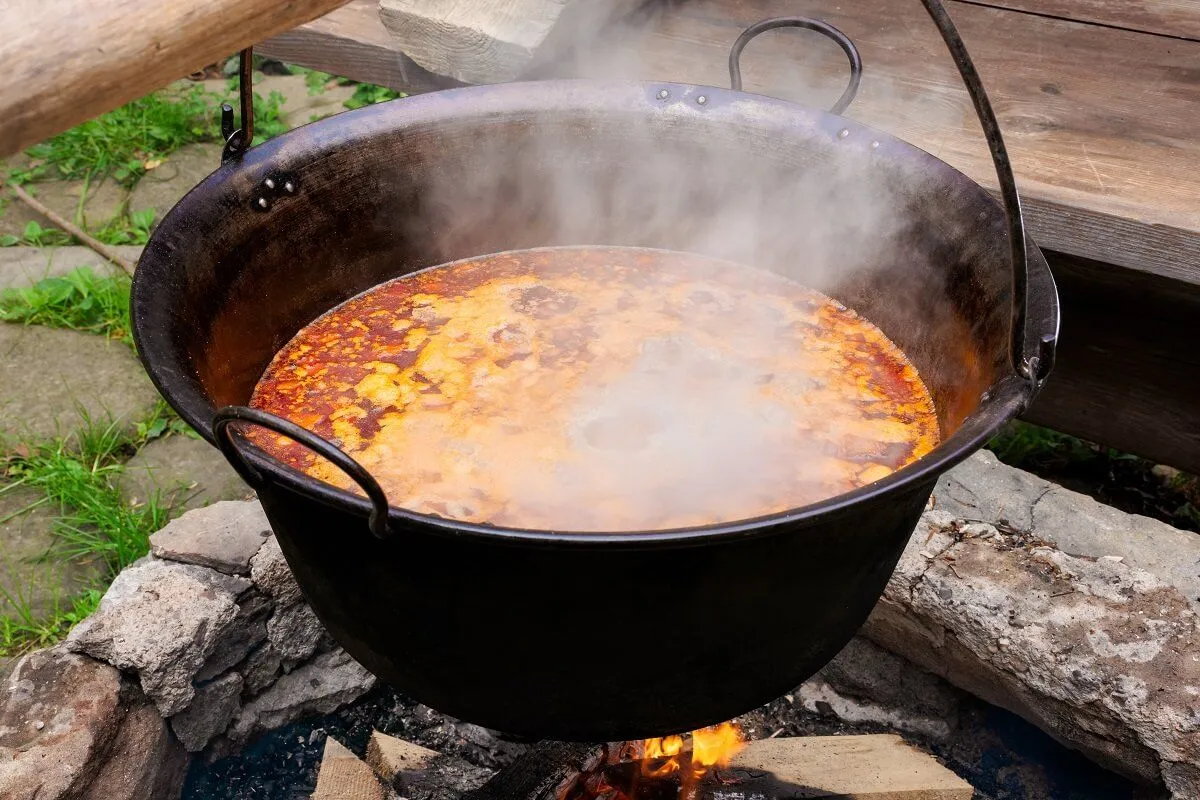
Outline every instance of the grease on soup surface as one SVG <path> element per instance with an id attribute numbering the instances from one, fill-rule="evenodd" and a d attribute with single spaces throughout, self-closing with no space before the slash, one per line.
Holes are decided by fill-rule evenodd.
<path id="1" fill-rule="evenodd" d="M 284 416 L 337 444 L 376 476 L 394 506 L 461 520 L 528 529 L 591 531 L 653 530 L 736 521 L 796 508 L 871 483 L 928 453 L 938 442 L 938 422 L 929 392 L 905 356 L 876 326 L 824 295 L 770 272 L 689 254 L 634 248 L 596 247 L 513 251 L 446 265 L 381 284 L 326 313 L 301 331 L 275 356 L 256 388 L 250 405 Z M 337 468 L 283 437 L 257 429 L 248 434 L 260 447 L 298 469 L 343 488 L 355 487 Z"/>

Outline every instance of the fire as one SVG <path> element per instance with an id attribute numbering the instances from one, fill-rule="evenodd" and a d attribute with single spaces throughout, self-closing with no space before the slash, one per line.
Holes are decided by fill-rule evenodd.
<path id="1" fill-rule="evenodd" d="M 738 728 L 729 722 L 695 731 L 689 735 L 691 747 L 685 775 L 685 783 L 702 778 L 710 769 L 727 767 L 733 758 L 744 746 L 744 740 Z M 684 770 L 685 740 L 684 736 L 675 735 L 645 740 L 643 747 L 642 775 L 646 777 L 661 778 Z"/>

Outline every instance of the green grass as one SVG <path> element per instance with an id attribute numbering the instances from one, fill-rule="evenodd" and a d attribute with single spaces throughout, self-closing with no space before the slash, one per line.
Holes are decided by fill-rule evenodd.
<path id="1" fill-rule="evenodd" d="M 99 276 L 90 267 L 81 267 L 64 276 L 46 278 L 29 287 L 11 288 L 0 291 L 0 321 L 16 323 L 33 324 L 91 332 L 120 340 L 132 346 L 129 306 L 130 279 L 123 275 Z"/>
<path id="2" fill-rule="evenodd" d="M 407 96 L 406 94 L 384 87 L 372 84 L 361 83 L 356 85 L 353 95 L 343 103 L 345 107 L 352 110 L 366 106 Z"/>
<path id="3" fill-rule="evenodd" d="M 50 615 L 43 617 L 34 616 L 27 598 L 21 593 L 12 594 L 0 588 L 0 594 L 14 610 L 10 615 L 0 617 L 0 657 L 13 657 L 35 649 L 49 646 L 63 639 L 72 627 L 98 609 L 102 593 L 99 589 L 89 589 L 65 601 L 56 596 Z"/>
<path id="4" fill-rule="evenodd" d="M 8 234 L 0 235 L 0 247 L 23 246 L 30 246 L 45 247 L 69 244 L 72 240 L 71 236 L 65 232 L 55 228 L 43 228 L 38 222 L 30 220 L 26 225 L 21 235 Z"/>
<path id="5" fill-rule="evenodd" d="M 145 209 L 125 215 L 118 216 L 99 229 L 91 231 L 91 235 L 103 243 L 111 245 L 144 245 L 148 242 L 154 223 L 155 209 Z"/>

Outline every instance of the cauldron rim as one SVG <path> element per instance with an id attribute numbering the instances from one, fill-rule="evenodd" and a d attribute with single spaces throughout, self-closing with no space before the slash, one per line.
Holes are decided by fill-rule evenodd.
<path id="1" fill-rule="evenodd" d="M 170 269 L 172 247 L 163 244 L 162 233 L 185 227 L 195 205 L 210 200 L 209 188 L 236 177 L 250 187 L 279 169 L 279 163 L 310 158 L 322 149 L 346 146 L 407 125 L 431 125 L 468 115 L 483 120 L 490 113 L 577 111 L 646 112 L 647 106 L 675 113 L 718 115 L 767 127 L 806 126 L 851 143 L 865 142 L 881 156 L 903 152 L 928 173 L 979 192 L 1002 215 L 1003 207 L 970 177 L 926 151 L 891 134 L 853 120 L 793 102 L 759 94 L 705 85 L 658 81 L 559 79 L 464 87 L 408 97 L 349 111 L 303 125 L 254 147 L 201 181 L 168 212 L 142 255 L 134 277 L 131 303 L 134 342 L 153 384 L 183 419 L 211 444 L 215 441 L 210 425 L 216 410 L 197 386 L 185 391 L 153 363 L 164 350 L 144 328 L 145 306 L 155 301 L 146 274 Z M 605 532 L 525 529 L 463 522 L 389 506 L 388 520 L 401 537 L 405 526 L 419 525 L 423 531 L 456 537 L 485 537 L 489 542 L 559 546 L 621 545 L 634 548 L 686 544 L 706 544 L 718 540 L 758 536 L 825 523 L 851 513 L 861 504 L 879 501 L 930 480 L 971 456 L 1008 420 L 1025 410 L 1038 391 L 1035 385 L 1009 370 L 993 383 L 983 401 L 954 432 L 927 455 L 874 483 L 809 505 L 771 514 L 721 524 L 656 530 Z M 310 477 L 271 458 L 256 448 L 248 448 L 247 457 L 254 467 L 269 473 L 274 483 L 365 519 L 372 508 L 367 499 Z M 1059 311 L 1056 287 L 1043 255 L 1029 242 L 1030 306 L 1027 340 L 1037 342 L 1045 333 L 1058 337 Z"/>

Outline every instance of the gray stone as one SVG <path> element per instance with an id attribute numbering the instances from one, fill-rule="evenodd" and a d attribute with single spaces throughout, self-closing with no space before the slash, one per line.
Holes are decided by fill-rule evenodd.
<path id="1" fill-rule="evenodd" d="M 0 326 L 0 451 L 20 441 L 72 435 L 83 425 L 85 418 L 102 425 L 110 419 L 131 427 L 133 422 L 150 414 L 160 398 L 132 351 L 122 343 L 83 332 L 4 323 Z"/>
<path id="2" fill-rule="evenodd" d="M 244 683 L 244 692 L 247 697 L 254 697 L 272 685 L 282 672 L 282 657 L 269 643 L 265 643 L 250 653 L 238 667 L 238 671 L 243 675 Z"/>
<path id="3" fill-rule="evenodd" d="M 1200 536 L 1149 518 L 1126 513 L 1002 463 L 991 453 L 983 450 L 942 477 L 934 492 L 936 508 L 964 519 L 976 519 L 1024 532 L 1074 555 L 1090 557 L 1120 556 L 1129 566 L 1141 568 L 1179 589 L 1192 603 L 1194 609 L 1200 612 Z"/>
<path id="4" fill-rule="evenodd" d="M 146 558 L 121 571 L 105 595 L 97 612 L 77 626 L 66 640 L 70 649 L 88 654 L 124 670 L 136 671 L 143 690 L 155 703 L 163 716 L 171 716 L 185 709 L 194 695 L 192 680 L 209 658 L 226 629 L 235 622 L 238 612 L 237 598 L 250 584 L 246 581 L 199 567 Z"/>
<path id="5" fill-rule="evenodd" d="M 0 615 L 15 618 L 27 612 L 34 621 L 47 618 L 58 604 L 99 579 L 105 570 L 100 561 L 40 562 L 40 558 L 50 552 L 56 542 L 54 527 L 57 508 L 43 493 L 21 486 L 5 489 L 0 486 L 0 540 L 3 544 L 0 563 Z M 9 598 L 18 602 L 22 608 L 15 607 Z"/>
<path id="6" fill-rule="evenodd" d="M 176 513 L 186 510 L 201 508 L 220 501 L 244 500 L 253 496 L 253 492 L 241 479 L 216 448 L 201 439 L 175 433 L 149 442 L 127 462 L 118 480 L 117 486 L 126 502 L 137 504 L 157 495 L 160 502 Z"/>
<path id="7" fill-rule="evenodd" d="M 256 591 L 251 591 L 241 599 L 237 616 L 234 621 L 223 633 L 214 646 L 213 652 L 195 680 L 201 682 L 210 680 L 241 662 L 267 638 L 266 621 L 273 608 L 270 600 Z"/>
<path id="8" fill-rule="evenodd" d="M 90 267 L 96 275 L 111 276 L 125 274 L 122 269 L 106 261 L 91 249 L 83 246 L 39 247 L 16 246 L 0 248 L 0 289 L 29 286 L 45 278 L 64 275 L 82 267 Z M 143 248 L 139 246 L 116 246 L 116 250 L 134 263 L 139 259 Z"/>
<path id="9" fill-rule="evenodd" d="M 0 796 L 8 800 L 53 800 L 75 796 L 95 778 L 120 729 L 123 713 L 120 700 L 121 680 L 118 671 L 97 661 L 55 648 L 26 655 L 14 668 L 0 700 Z"/>
<path id="10" fill-rule="evenodd" d="M 205 508 L 193 510 L 172 521 L 150 537 L 151 550 L 155 556 L 169 560 L 206 566 L 228 574 L 250 574 L 250 559 L 257 553 L 270 533 L 270 525 L 258 502 L 223 501 Z"/>
<path id="11" fill-rule="evenodd" d="M 343 651 L 339 650 L 319 655 L 307 664 L 281 677 L 267 690 L 242 708 L 227 735 L 232 744 L 240 744 L 261 733 L 290 723 L 306 715 L 329 713 L 358 698 L 374 687 L 375 677 Z"/>
<path id="12" fill-rule="evenodd" d="M 281 606 L 288 605 L 303 601 L 302 594 L 274 536 L 270 536 L 251 560 L 251 577 L 255 585 L 275 599 L 276 603 Z"/>
<path id="13" fill-rule="evenodd" d="M 238 708 L 243 685 L 243 678 L 238 673 L 228 673 L 223 676 L 197 688 L 196 694 L 188 708 L 170 719 L 171 728 L 188 752 L 199 752 L 216 736 L 224 732 Z"/>
<path id="14" fill-rule="evenodd" d="M 964 537 L 962 522 L 939 510 L 923 517 L 880 602 L 863 630 L 873 641 L 987 701 L 1013 711 L 1104 766 L 1143 782 L 1165 785 L 1177 799 L 1200 796 L 1200 774 L 1191 766 L 1200 762 L 1200 625 L 1187 597 L 1149 572 L 1114 560 L 1071 556 L 1028 535 L 1003 533 Z"/>
<path id="15" fill-rule="evenodd" d="M 140 696 L 126 713 L 111 750 L 104 758 L 98 775 L 79 796 L 79 800 L 175 800 L 180 797 L 188 765 L 188 754 L 180 743 L 172 737 L 167 725 L 153 705 Z"/>
<path id="16" fill-rule="evenodd" d="M 303 661 L 315 653 L 325 633 L 324 629 L 316 615 L 306 603 L 301 602 L 279 607 L 267 622 L 268 638 L 276 651 L 288 662 L 297 663 Z"/>
<path id="17" fill-rule="evenodd" d="M 139 179 L 130 196 L 129 207 L 131 212 L 154 209 L 156 225 L 182 197 L 219 167 L 222 145 L 215 143 L 197 143 L 183 146 L 171 154 L 157 167 L 148 171 Z"/>
<path id="18" fill-rule="evenodd" d="M 85 184 L 84 180 L 50 180 L 28 184 L 25 188 L 51 210 L 86 230 L 93 230 L 102 227 L 123 212 L 129 193 L 111 178 L 99 182 L 93 181 L 87 184 L 87 195 L 81 205 Z M 6 190 L 4 196 L 11 198 L 4 215 L 0 219 L 0 234 L 10 233 L 21 237 L 28 222 L 35 221 L 44 228 L 59 228 L 56 224 L 32 209 Z"/>

